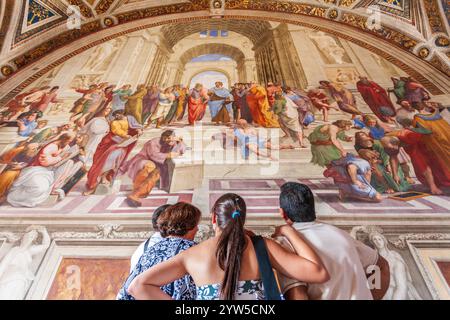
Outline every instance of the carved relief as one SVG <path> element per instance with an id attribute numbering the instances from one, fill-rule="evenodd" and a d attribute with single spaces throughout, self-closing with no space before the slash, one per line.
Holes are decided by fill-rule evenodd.
<path id="1" fill-rule="evenodd" d="M 425 0 L 423 1 L 425 8 L 425 10 L 427 14 L 430 27 L 433 32 L 445 32 L 445 29 L 443 20 L 441 16 L 439 7 L 438 0 Z"/>
<path id="2" fill-rule="evenodd" d="M 389 247 L 389 242 L 383 233 L 382 229 L 376 226 L 359 226 L 352 229 L 351 234 L 354 238 L 363 242 L 377 250 L 380 256 L 381 256 L 388 262 L 390 271 L 390 286 L 382 300 L 422 300 L 422 298 L 414 286 L 412 277 L 407 264 L 401 254 Z"/>
<path id="3" fill-rule="evenodd" d="M 106 42 L 101 45 L 96 47 L 91 54 L 90 58 L 86 64 L 83 69 L 90 72 L 94 72 L 102 70 L 103 71 L 110 61 L 112 57 L 117 51 L 120 47 L 122 43 L 120 39 L 113 39 L 113 40 Z"/>
<path id="4" fill-rule="evenodd" d="M 34 279 L 37 267 L 36 260 L 41 258 L 50 245 L 50 238 L 45 227 L 41 226 L 30 226 L 21 237 L 10 233 L 3 233 L 2 235 L 7 237 L 8 241 L 5 249 L 5 245 L 1 246 L 2 251 L 7 250 L 6 252 L 0 252 L 0 300 L 19 300 L 24 299 L 26 292 Z"/>
<path id="5" fill-rule="evenodd" d="M 107 12 L 111 5 L 115 0 L 101 0 L 97 5 L 95 9 L 97 13 L 97 14 L 101 14 Z"/>
<path id="6" fill-rule="evenodd" d="M 338 40 L 331 36 L 326 34 L 321 31 L 317 31 L 319 32 L 311 33 L 309 36 L 318 49 L 324 56 L 325 63 L 330 64 L 338 64 L 351 63 L 351 62 L 347 55 L 345 50 L 338 42 Z"/>

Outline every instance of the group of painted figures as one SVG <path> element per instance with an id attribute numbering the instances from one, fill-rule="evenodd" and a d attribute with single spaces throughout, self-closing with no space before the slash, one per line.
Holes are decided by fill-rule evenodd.
<path id="1" fill-rule="evenodd" d="M 116 177 L 127 174 L 133 180 L 133 189 L 126 198 L 130 206 L 140 206 L 142 199 L 146 198 L 158 181 L 160 189 L 165 189 L 169 183 L 167 160 L 182 155 L 186 148 L 181 138 L 175 136 L 171 126 L 192 125 L 202 122 L 208 107 L 212 123 L 226 125 L 233 140 L 232 146 L 239 145 L 243 159 L 253 154 L 275 160 L 267 150 L 276 148 L 270 141 L 259 137 L 257 128 L 279 128 L 301 148 L 305 148 L 304 138 L 310 141 L 313 163 L 326 168 L 324 175 L 333 178 L 339 188 L 341 199 L 354 198 L 371 201 L 381 201 L 381 194 L 409 190 L 414 181 L 411 177 L 409 162 L 413 166 L 417 179 L 434 194 L 443 194 L 443 189 L 450 186 L 450 128 L 445 116 L 447 109 L 441 105 L 430 101 L 430 95 L 424 87 L 411 78 L 393 79 L 393 89 L 388 90 L 395 95 L 399 108 L 395 108 L 386 89 L 362 76 L 356 87 L 374 114 L 363 114 L 358 108 L 356 98 L 350 90 L 339 84 L 321 80 L 319 87 L 308 92 L 271 83 L 264 87 L 256 83 L 236 84 L 228 91 L 220 81 L 210 90 L 198 84 L 190 90 L 180 85 L 162 89 L 155 85 L 150 86 L 140 85 L 134 93 L 128 84 L 118 89 L 109 83 L 93 84 L 87 88 L 72 88 L 82 96 L 75 101 L 70 111 L 70 120 L 65 124 L 55 127 L 48 127 L 48 121 L 42 119 L 50 105 L 61 102 L 58 98 L 58 87 L 37 88 L 17 96 L 0 109 L 0 127 L 16 128 L 20 141 L 0 156 L 0 201 L 18 207 L 34 207 L 45 203 L 52 194 L 61 199 L 87 174 L 85 196 L 95 193 L 99 184 L 113 186 Z M 128 159 L 143 131 L 152 126 L 163 129 L 160 137 L 149 140 L 140 152 Z M 352 128 L 361 129 L 354 135 L 356 154 L 348 153 L 339 140 L 350 142 L 354 139 L 344 134 Z M 351 115 L 351 120 L 328 121 L 330 109 L 340 110 Z M 305 130 L 314 122 L 317 110 L 323 115 L 323 121 L 306 137 Z M 280 144 L 279 149 L 293 149 L 294 145 Z"/>
<path id="2" fill-rule="evenodd" d="M 313 156 L 312 162 L 326 168 L 323 176 L 332 178 L 338 187 L 341 200 L 348 198 L 377 202 L 381 201 L 383 193 L 391 194 L 410 190 L 415 182 L 412 177 L 409 164 L 411 163 L 418 181 L 425 186 L 426 191 L 436 195 L 443 195 L 446 188 L 450 187 L 450 132 L 448 108 L 438 103 L 430 101 L 430 95 L 424 87 L 410 78 L 393 79 L 394 88 L 388 91 L 393 92 L 400 107 L 395 109 L 387 91 L 374 82 L 362 77 L 356 87 L 374 114 L 353 117 L 352 121 L 342 120 L 316 127 L 309 137 Z M 347 152 L 339 140 L 353 142 L 357 154 Z M 344 134 L 352 128 L 357 129 L 354 138 Z"/>

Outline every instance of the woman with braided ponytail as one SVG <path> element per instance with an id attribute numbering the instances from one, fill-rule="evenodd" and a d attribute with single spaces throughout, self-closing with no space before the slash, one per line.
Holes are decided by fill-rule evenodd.
<path id="1" fill-rule="evenodd" d="M 170 299 L 170 297 L 159 288 L 186 274 L 190 274 L 195 282 L 198 300 L 222 299 L 227 300 L 260 300 L 267 299 L 260 270 L 259 263 L 250 233 L 244 227 L 246 216 L 246 203 L 238 194 L 229 193 L 222 196 L 217 200 L 212 209 L 212 222 L 215 232 L 215 236 L 204 242 L 183 252 L 168 260 L 149 269 L 134 279 L 127 291 L 137 299 Z M 273 240 L 263 238 L 271 265 L 276 271 L 301 281 L 309 283 L 322 283 L 328 281 L 329 276 L 320 259 L 295 230 L 286 225 L 277 229 L 275 236 L 283 236 L 289 239 L 295 249 L 295 253 L 289 252 Z"/>

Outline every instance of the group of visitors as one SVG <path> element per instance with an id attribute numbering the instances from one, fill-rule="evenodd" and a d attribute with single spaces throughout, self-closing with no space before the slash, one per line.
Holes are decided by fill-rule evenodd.
<path id="1" fill-rule="evenodd" d="M 316 221 L 314 197 L 309 187 L 298 183 L 290 182 L 281 186 L 280 201 L 280 213 L 286 224 L 276 228 L 272 239 L 259 237 L 245 227 L 247 209 L 245 201 L 241 196 L 231 193 L 222 195 L 214 204 L 211 210 L 211 221 L 215 235 L 199 244 L 194 240 L 201 217 L 201 210 L 188 203 L 178 203 L 158 208 L 153 214 L 152 222 L 155 232 L 152 237 L 140 245 L 131 259 L 131 272 L 117 296 L 119 300 L 171 299 L 180 300 L 225 300 L 318 299 L 381 299 L 389 286 L 389 269 L 386 262 L 376 251 L 351 237 L 348 233 L 333 226 Z M 381 285 L 371 290 L 368 281 L 371 266 L 379 266 Z"/>

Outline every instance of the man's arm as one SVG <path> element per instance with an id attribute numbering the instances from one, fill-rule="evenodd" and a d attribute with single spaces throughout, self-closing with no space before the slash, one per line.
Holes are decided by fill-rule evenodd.
<path id="1" fill-rule="evenodd" d="M 284 296 L 286 299 L 287 300 L 309 300 L 309 298 L 307 292 L 307 287 L 302 285 L 298 286 L 297 286 L 290 289 L 284 294 Z"/>

